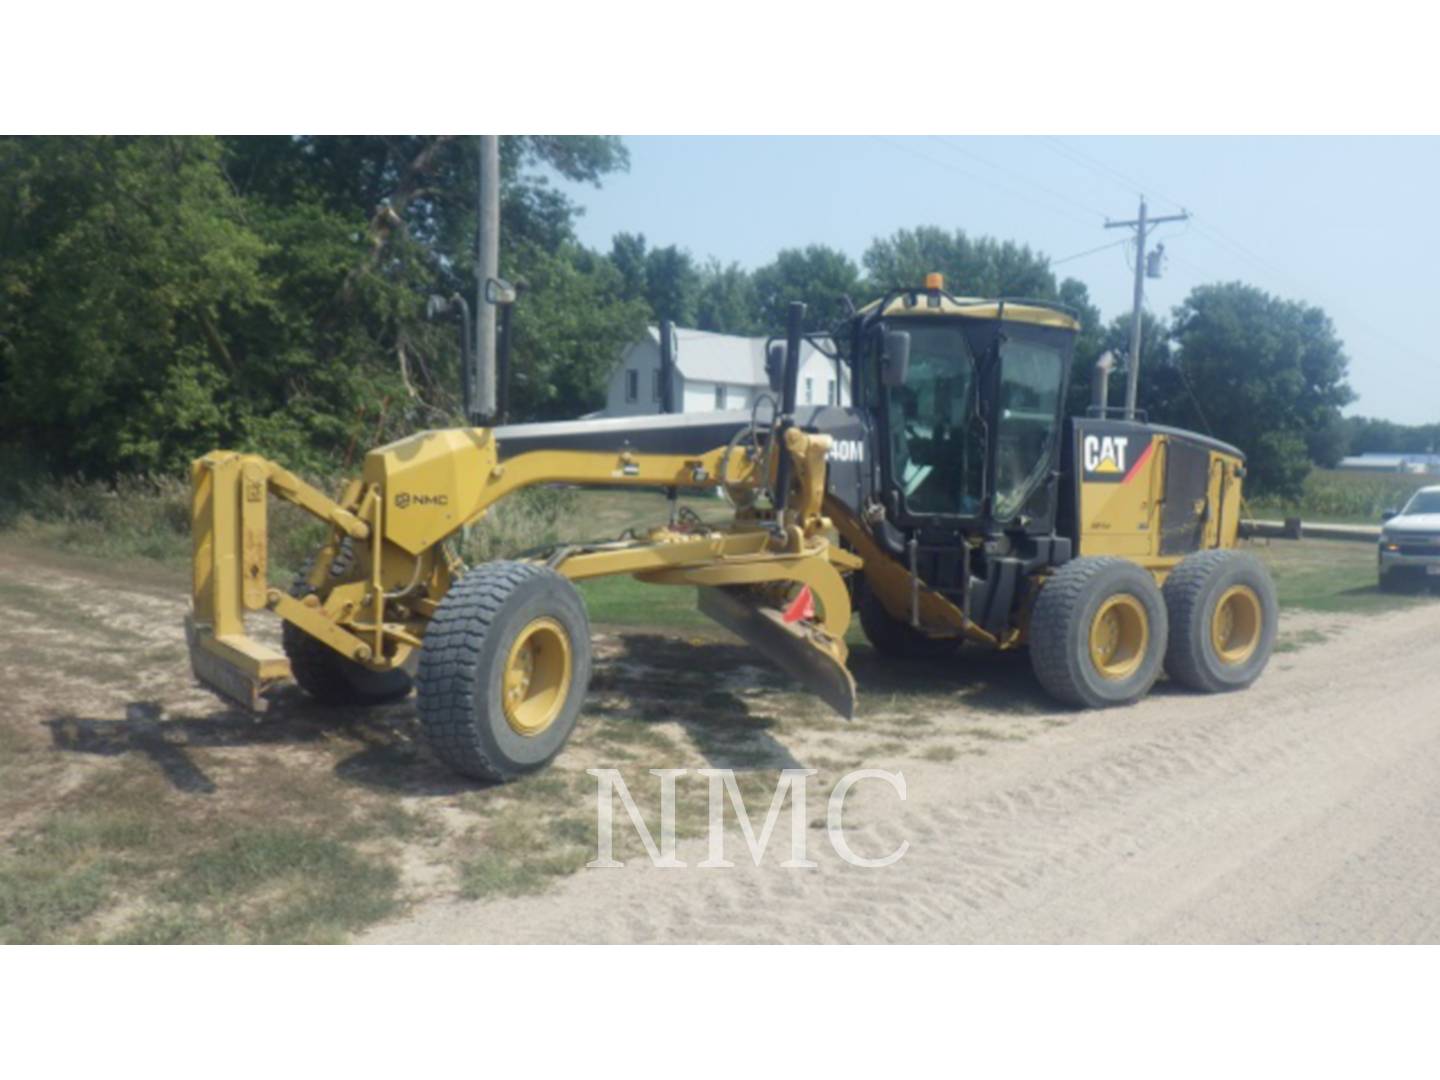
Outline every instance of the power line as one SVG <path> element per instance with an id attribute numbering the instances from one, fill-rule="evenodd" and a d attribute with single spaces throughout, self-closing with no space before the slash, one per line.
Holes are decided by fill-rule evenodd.
<path id="1" fill-rule="evenodd" d="M 1278 277 L 1299 288 L 1301 292 L 1313 295 L 1322 292 L 1254 252 L 1200 215 L 1193 224 L 1196 231 L 1214 244 L 1225 249 L 1233 256 L 1237 255 L 1265 273 Z M 1070 145 L 1055 137 L 1045 136 L 1045 145 L 1075 162 L 1137 194 L 1143 186 L 1131 176 Z M 1378 339 L 1422 362 L 1429 363 L 1430 359 L 1409 343 L 1393 337 L 1345 305 L 1330 300 L 1328 307 Z M 1184 210 L 1183 204 L 1149 186 L 1150 190 L 1166 202 Z"/>
<path id="2" fill-rule="evenodd" d="M 1122 239 L 1058 259 L 1049 261 L 1052 267 L 1073 261 L 1103 251 L 1123 245 L 1128 245 L 1131 241 L 1127 239 Z"/>
<path id="3" fill-rule="evenodd" d="M 1073 197 L 1048 186 L 1000 163 L 993 161 L 967 146 L 963 146 L 951 139 L 939 136 L 931 136 L 932 139 L 956 153 L 964 155 L 1031 186 L 1053 198 L 1075 207 L 1087 214 L 1104 218 L 1104 213 L 1080 202 Z"/>
<path id="4" fill-rule="evenodd" d="M 1010 197 L 1022 200 L 1056 215 L 1074 221 L 1073 215 L 1068 211 L 1062 211 L 1047 203 L 1041 202 L 1032 197 L 991 179 L 960 168 L 951 161 L 940 159 L 917 148 L 882 136 L 871 136 L 875 141 L 918 157 L 938 167 L 995 189 Z"/>
<path id="5" fill-rule="evenodd" d="M 1045 145 L 1057 150 L 1074 162 L 1117 184 L 1137 197 L 1148 191 L 1183 212 L 1187 209 L 1184 204 L 1157 190 L 1154 185 L 1137 180 L 1134 176 L 1124 173 L 1082 150 L 1066 143 L 1057 137 L 1045 136 Z"/>

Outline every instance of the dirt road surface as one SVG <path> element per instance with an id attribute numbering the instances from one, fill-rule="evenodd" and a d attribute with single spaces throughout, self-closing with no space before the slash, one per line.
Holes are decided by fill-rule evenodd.
<path id="1" fill-rule="evenodd" d="M 858 869 L 822 851 L 813 870 L 780 870 L 777 855 L 757 870 L 740 850 L 736 869 L 696 869 L 705 852 L 692 845 L 686 869 L 656 869 L 645 863 L 582 871 L 544 898 L 430 906 L 369 936 L 376 942 L 1434 942 L 1440 939 L 1440 716 L 1436 700 L 1440 644 L 1430 609 L 1347 621 L 1340 636 L 1278 662 L 1249 694 L 1216 698 L 1161 692 L 1135 708 L 1091 715 L 1034 741 L 951 763 L 904 762 L 908 798 L 903 806 L 884 785 L 858 789 L 864 823 L 851 846 L 879 856 L 907 839 L 908 853 L 886 869 Z"/>
<path id="2" fill-rule="evenodd" d="M 526 788 L 472 790 L 445 775 L 414 739 L 413 706 L 397 707 L 367 727 L 312 716 L 303 702 L 257 728 L 222 711 L 187 679 L 179 631 L 184 579 L 116 577 L 103 566 L 0 549 L 0 587 L 9 608 L 0 664 L 10 702 L 0 719 L 12 780 L 0 794 L 0 842 L 12 843 L 84 784 L 99 795 L 139 776 L 172 811 L 219 829 L 268 770 L 282 779 L 242 808 L 252 818 L 285 793 L 287 810 L 323 822 L 345 808 L 392 799 L 433 825 L 398 833 L 373 847 L 401 867 L 404 896 L 395 916 L 359 937 L 373 942 L 1440 942 L 1440 730 L 1438 609 L 1429 605 L 1378 615 L 1286 615 L 1286 633 L 1311 634 L 1303 648 L 1277 655 L 1264 679 L 1246 694 L 1207 698 L 1164 688 L 1138 707 L 1097 713 L 1057 712 L 1032 690 L 1022 661 L 985 699 L 951 690 L 926 700 L 932 715 L 897 719 L 862 671 L 862 715 L 851 725 L 812 730 L 804 719 L 763 732 L 797 766 L 827 755 L 904 774 L 906 800 L 876 781 L 857 785 L 846 807 L 846 836 L 856 852 L 876 857 L 909 843 L 900 861 L 879 870 L 850 866 L 828 848 L 822 797 L 809 806 L 811 869 L 782 869 L 788 812 L 759 869 L 732 832 L 727 850 L 735 869 L 702 869 L 703 832 L 680 843 L 685 869 L 657 869 L 628 855 L 624 869 L 582 869 L 528 895 L 462 900 L 436 831 L 497 843 L 474 825 L 487 803 L 504 802 L 522 822 Z M 665 753 L 708 746 L 673 765 L 712 765 L 727 736 L 683 721 L 715 676 L 705 671 L 678 672 L 672 655 L 668 676 L 611 660 L 590 719 L 561 763 L 581 819 L 593 821 L 594 787 L 582 770 L 608 762 L 604 728 L 648 688 L 651 708 L 679 715 Z M 951 741 L 875 743 L 879 729 L 940 733 Z M 630 760 L 623 773 L 631 786 L 655 783 L 645 770 L 663 760 Z M 300 801 L 308 777 L 326 785 L 314 807 Z M 136 912 L 120 912 L 85 932 L 100 937 Z M 757 668 L 728 673 L 726 686 L 746 684 Z M 761 700 L 737 689 L 726 709 Z"/>

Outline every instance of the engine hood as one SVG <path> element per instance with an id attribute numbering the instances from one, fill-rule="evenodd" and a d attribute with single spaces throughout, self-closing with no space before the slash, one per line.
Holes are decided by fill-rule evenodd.
<path id="1" fill-rule="evenodd" d="M 1426 514 L 1401 515 L 1391 519 L 1383 524 L 1383 531 L 1392 534 L 1431 533 L 1440 533 L 1440 514 L 1428 513 Z"/>

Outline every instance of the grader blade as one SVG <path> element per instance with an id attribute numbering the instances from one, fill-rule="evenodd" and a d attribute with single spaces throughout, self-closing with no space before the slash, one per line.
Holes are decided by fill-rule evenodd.
<path id="1" fill-rule="evenodd" d="M 701 587 L 697 589 L 699 610 L 739 637 L 821 699 L 845 719 L 853 719 L 856 701 L 855 683 L 844 663 L 816 637 L 821 632 L 801 624 L 787 623 L 780 612 L 754 601 L 741 590 L 722 587 Z"/>
<path id="2" fill-rule="evenodd" d="M 224 698 L 253 713 L 264 713 L 268 704 L 263 691 L 290 676 L 290 665 L 284 655 L 241 635 L 216 637 L 207 626 L 198 626 L 192 616 L 186 616 L 184 624 L 192 671 L 198 681 Z"/>

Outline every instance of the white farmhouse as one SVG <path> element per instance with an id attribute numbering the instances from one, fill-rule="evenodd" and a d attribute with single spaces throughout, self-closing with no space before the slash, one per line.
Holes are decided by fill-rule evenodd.
<path id="1" fill-rule="evenodd" d="M 757 395 L 770 392 L 765 367 L 766 338 L 737 336 L 676 327 L 674 411 L 687 413 L 750 409 Z M 593 415 L 603 417 L 660 413 L 660 328 L 650 325 L 644 338 L 626 348 L 610 380 L 604 409 Z M 798 404 L 849 404 L 850 396 L 844 375 L 838 378 L 835 362 L 804 341 L 797 395 Z"/>

